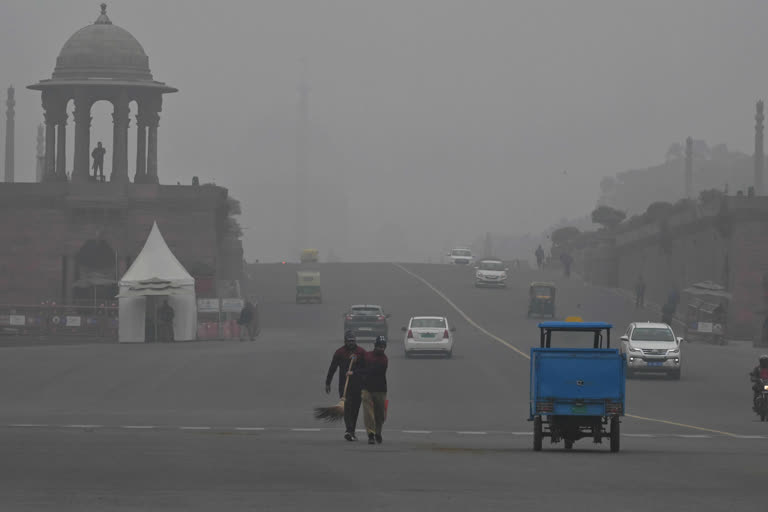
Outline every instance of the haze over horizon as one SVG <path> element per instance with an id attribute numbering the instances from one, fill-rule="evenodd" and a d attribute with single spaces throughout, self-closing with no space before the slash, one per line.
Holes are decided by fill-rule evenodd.
<path id="1" fill-rule="evenodd" d="M 165 97 L 159 134 L 159 173 L 162 184 L 190 184 L 193 176 L 224 186 L 242 203 L 246 260 L 298 259 L 293 241 L 298 90 L 304 59 L 310 92 L 309 121 L 311 143 L 308 168 L 316 207 L 310 244 L 349 260 L 438 258 L 447 244 L 468 244 L 487 231 L 511 234 L 538 233 L 561 219 L 586 216 L 595 205 L 602 177 L 662 161 L 668 145 L 689 136 L 752 153 L 754 102 L 768 92 L 768 74 L 761 51 L 768 41 L 762 22 L 768 14 L 768 3 L 744 0 L 726 3 L 714 0 L 646 1 L 480 1 L 432 0 L 376 2 L 347 0 L 235 2 L 116 0 L 107 3 L 110 20 L 132 33 L 148 53 L 153 77 L 181 90 Z M 5 118 L 5 87 L 16 86 L 16 180 L 34 181 L 36 125 L 43 121 L 39 94 L 24 87 L 50 76 L 61 46 L 75 31 L 97 19 L 100 1 L 36 2 L 6 0 L 0 8 L 0 63 L 2 67 L 2 132 Z M 103 101 L 93 107 L 93 141 L 104 140 L 111 163 L 111 108 Z"/>

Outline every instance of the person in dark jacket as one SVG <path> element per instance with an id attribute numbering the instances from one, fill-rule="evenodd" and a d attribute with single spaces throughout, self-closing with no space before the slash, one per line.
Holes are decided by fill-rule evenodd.
<path id="1" fill-rule="evenodd" d="M 368 438 L 368 444 L 382 443 L 382 427 L 386 417 L 387 384 L 386 373 L 388 366 L 388 357 L 384 354 L 387 344 L 386 336 L 378 336 L 375 342 L 373 350 L 365 354 L 365 366 L 356 372 L 362 374 L 363 380 L 362 388 L 363 416 Z"/>
<path id="2" fill-rule="evenodd" d="M 237 322 L 240 327 L 240 340 L 242 341 L 246 335 L 251 341 L 255 340 L 257 329 L 257 320 L 256 309 L 252 301 L 250 299 L 245 301 L 244 305 L 241 311 Z"/>
<path id="3" fill-rule="evenodd" d="M 757 413 L 756 400 L 763 389 L 763 381 L 768 379 L 768 355 L 764 354 L 759 357 L 759 364 L 750 373 L 750 378 L 753 384 L 752 388 L 753 390 L 753 410 Z"/>
<path id="4" fill-rule="evenodd" d="M 332 380 L 337 368 L 339 372 L 338 389 L 340 397 L 344 396 L 344 389 L 347 376 L 349 376 L 349 381 L 344 402 L 344 418 L 346 430 L 344 436 L 347 441 L 357 441 L 355 433 L 361 402 L 361 394 L 362 386 L 361 375 L 354 373 L 350 373 L 350 369 L 357 370 L 364 366 L 366 350 L 357 346 L 355 334 L 347 330 L 344 339 L 344 346 L 335 351 L 327 374 L 325 387 L 326 393 L 330 393 Z"/>

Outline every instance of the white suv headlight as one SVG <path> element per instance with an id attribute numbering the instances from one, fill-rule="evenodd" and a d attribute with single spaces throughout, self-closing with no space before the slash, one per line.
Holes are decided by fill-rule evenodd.
<path id="1" fill-rule="evenodd" d="M 636 348 L 630 345 L 628 348 L 629 351 L 632 352 L 638 353 L 642 353 L 642 350 L 638 348 Z"/>
<path id="2" fill-rule="evenodd" d="M 671 349 L 667 351 L 667 354 L 678 354 L 680 353 L 680 349 L 678 348 L 674 349 Z"/>

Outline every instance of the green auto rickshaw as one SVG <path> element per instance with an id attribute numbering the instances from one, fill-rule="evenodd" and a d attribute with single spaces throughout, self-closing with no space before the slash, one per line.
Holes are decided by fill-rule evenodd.
<path id="1" fill-rule="evenodd" d="M 529 302 L 527 316 L 529 318 L 534 315 L 541 316 L 548 316 L 554 319 L 556 310 L 555 308 L 556 288 L 555 284 L 550 282 L 531 282 L 529 289 Z"/>
<path id="2" fill-rule="evenodd" d="M 322 303 L 322 296 L 320 284 L 320 272 L 316 271 L 297 271 L 296 294 L 296 303 L 311 303 L 313 302 Z"/>

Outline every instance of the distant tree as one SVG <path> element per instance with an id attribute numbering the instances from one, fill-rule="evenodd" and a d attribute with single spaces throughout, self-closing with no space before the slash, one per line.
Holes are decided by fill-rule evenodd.
<path id="1" fill-rule="evenodd" d="M 717 189 L 711 189 L 707 190 L 700 191 L 699 197 L 699 201 L 703 204 L 708 204 L 715 201 L 720 201 L 724 194 L 723 192 Z"/>
<path id="2" fill-rule="evenodd" d="M 669 214 L 672 209 L 673 205 L 667 202 L 662 201 L 658 201 L 649 205 L 644 215 L 647 221 L 654 222 L 660 221 L 666 218 Z"/>
<path id="3" fill-rule="evenodd" d="M 553 232 L 551 236 L 552 243 L 556 246 L 565 246 L 570 242 L 576 239 L 582 232 L 577 228 L 572 226 L 567 226 L 558 229 Z"/>
<path id="4" fill-rule="evenodd" d="M 683 146 L 679 143 L 673 143 L 668 149 L 666 153 L 665 158 L 667 161 L 672 160 L 678 160 L 683 158 L 684 152 Z"/>
<path id="5" fill-rule="evenodd" d="M 591 212 L 592 223 L 601 225 L 607 229 L 615 229 L 620 223 L 624 221 L 626 217 L 626 213 L 620 210 L 607 206 L 600 206 Z"/>

